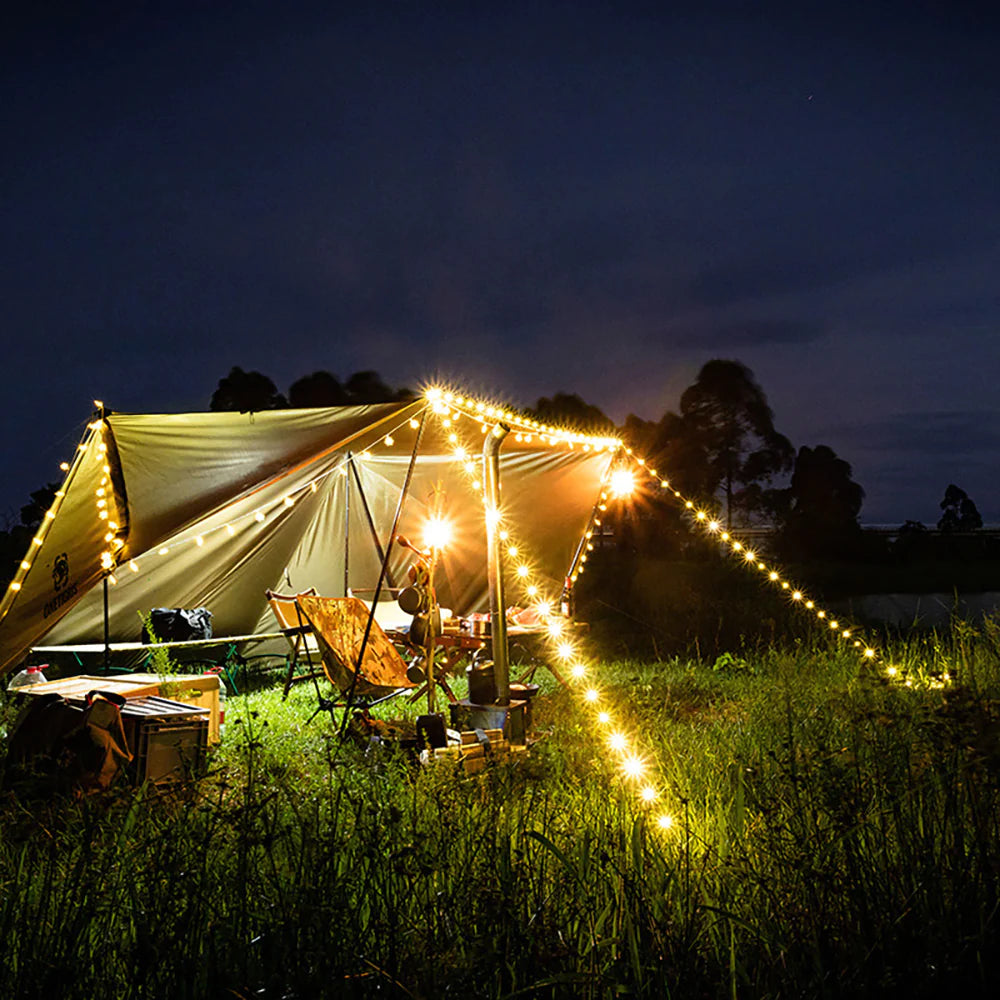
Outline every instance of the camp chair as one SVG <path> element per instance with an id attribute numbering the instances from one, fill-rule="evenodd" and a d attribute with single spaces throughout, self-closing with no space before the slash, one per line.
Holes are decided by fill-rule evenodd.
<path id="1" fill-rule="evenodd" d="M 323 668 L 330 682 L 339 690 L 346 691 L 351 687 L 365 634 L 368 629 L 370 613 L 364 602 L 354 597 L 336 598 L 302 595 L 296 603 L 317 642 Z M 406 663 L 399 651 L 377 622 L 372 619 L 355 690 L 360 694 L 377 696 L 418 686 L 406 677 Z"/>
<path id="2" fill-rule="evenodd" d="M 316 588 L 310 588 L 298 594 L 286 595 L 267 589 L 266 597 L 281 630 L 296 630 L 286 632 L 286 637 L 291 648 L 283 691 L 283 699 L 286 698 L 293 683 L 302 680 L 307 680 L 324 675 L 320 663 L 320 652 L 316 637 L 305 621 L 297 606 L 299 598 L 316 595 Z M 296 675 L 295 671 L 300 657 L 304 653 L 311 668 L 309 672 Z"/>

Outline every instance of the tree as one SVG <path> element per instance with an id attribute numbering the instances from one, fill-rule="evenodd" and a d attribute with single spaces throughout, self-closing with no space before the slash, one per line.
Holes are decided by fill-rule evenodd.
<path id="1" fill-rule="evenodd" d="M 749 516 L 759 503 L 761 491 L 745 489 L 755 484 L 763 489 L 774 477 L 791 469 L 794 451 L 788 439 L 776 431 L 767 398 L 750 369 L 738 361 L 714 359 L 703 366 L 695 382 L 683 392 L 680 402 L 680 420 L 664 418 L 663 431 L 683 441 L 676 446 L 690 460 L 704 462 L 707 492 L 713 496 L 721 490 L 725 505 L 727 523 L 732 526 L 734 511 L 741 510 Z"/>
<path id="2" fill-rule="evenodd" d="M 10 525 L 8 530 L 0 532 L 0 574 L 6 582 L 12 579 L 31 542 L 43 520 L 46 511 L 52 506 L 59 484 L 52 482 L 31 492 L 28 503 L 20 508 L 20 522 Z"/>
<path id="3" fill-rule="evenodd" d="M 332 373 L 325 371 L 317 371 L 299 379 L 290 386 L 288 397 L 290 406 L 296 408 L 320 407 L 346 405 L 352 401 L 347 391 Z"/>
<path id="4" fill-rule="evenodd" d="M 864 489 L 853 480 L 851 466 L 826 445 L 820 445 L 814 448 L 804 447 L 799 449 L 787 494 L 788 510 L 779 534 L 778 545 L 789 557 L 803 559 L 822 557 L 837 558 L 857 553 L 863 535 L 858 520 L 864 497 Z"/>
<path id="5" fill-rule="evenodd" d="M 392 389 L 385 383 L 376 371 L 370 370 L 365 370 L 354 373 L 346 380 L 344 387 L 352 404 L 367 404 L 396 401 L 413 398 L 414 394 L 408 389 Z"/>
<path id="6" fill-rule="evenodd" d="M 572 393 L 557 392 L 551 397 L 542 397 L 537 400 L 534 408 L 528 411 L 539 421 L 551 425 L 572 428 L 581 432 L 596 435 L 609 435 L 615 433 L 615 424 L 598 406 L 586 403 L 578 394 Z"/>
<path id="7" fill-rule="evenodd" d="M 974 502 L 969 498 L 965 491 L 954 484 L 949 484 L 939 508 L 944 512 L 938 523 L 938 529 L 942 532 L 965 532 L 974 531 L 982 528 L 983 522 Z"/>
<path id="8" fill-rule="evenodd" d="M 210 402 L 210 409 L 214 411 L 223 411 L 256 412 L 287 407 L 288 403 L 270 378 L 256 371 L 247 372 L 235 365 L 228 375 L 220 380 Z"/>

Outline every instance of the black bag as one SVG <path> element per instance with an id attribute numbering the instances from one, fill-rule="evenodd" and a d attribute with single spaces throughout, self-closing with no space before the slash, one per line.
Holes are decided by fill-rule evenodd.
<path id="1" fill-rule="evenodd" d="M 5 764 L 4 785 L 30 793 L 74 792 L 78 794 L 105 790 L 110 787 L 124 765 L 131 760 L 120 712 L 125 699 L 115 693 L 95 691 L 89 693 L 84 706 L 73 705 L 57 693 L 32 696 L 15 721 Z"/>
<path id="2" fill-rule="evenodd" d="M 172 642 L 208 639 L 212 638 L 212 613 L 207 609 L 202 607 L 194 609 L 177 609 L 155 608 L 150 611 L 148 621 L 142 632 L 142 641 L 146 643 L 155 641 L 162 642 Z"/>

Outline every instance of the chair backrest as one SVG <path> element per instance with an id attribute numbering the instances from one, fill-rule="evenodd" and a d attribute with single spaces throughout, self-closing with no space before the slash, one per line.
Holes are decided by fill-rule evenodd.
<path id="1" fill-rule="evenodd" d="M 269 589 L 265 591 L 268 602 L 281 629 L 297 628 L 308 623 L 300 614 L 297 608 L 297 602 L 301 597 L 316 596 L 316 588 L 310 588 L 301 593 L 289 595 L 276 592 Z M 285 636 L 294 653 L 298 653 L 303 648 L 312 653 L 318 653 L 318 644 L 314 635 L 310 631 L 303 634 Z"/>
<path id="2" fill-rule="evenodd" d="M 266 597 L 281 628 L 292 628 L 301 625 L 296 608 L 296 603 L 299 598 L 317 595 L 314 587 L 297 594 L 282 594 L 269 589 L 265 591 Z"/>
<path id="3" fill-rule="evenodd" d="M 324 665 L 331 682 L 343 691 L 350 686 L 368 624 L 369 610 L 361 600 L 353 597 L 337 598 L 303 596 L 298 599 L 298 605 L 316 635 Z M 399 652 L 376 621 L 372 621 L 359 676 L 359 689 L 363 692 L 415 687 L 406 675 L 406 664 Z"/>

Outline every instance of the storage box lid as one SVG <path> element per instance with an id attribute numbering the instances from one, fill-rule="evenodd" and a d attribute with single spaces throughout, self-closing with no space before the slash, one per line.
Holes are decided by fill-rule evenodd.
<path id="1" fill-rule="evenodd" d="M 122 717 L 141 718 L 172 718 L 192 716 L 205 716 L 209 714 L 209 709 L 190 705 L 156 696 L 149 696 L 142 698 L 129 699 L 121 711 Z"/>

